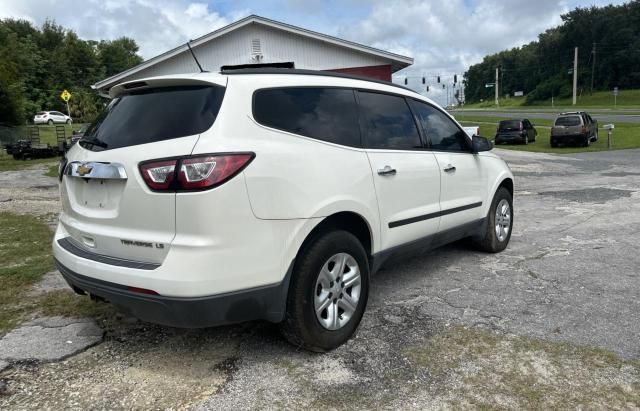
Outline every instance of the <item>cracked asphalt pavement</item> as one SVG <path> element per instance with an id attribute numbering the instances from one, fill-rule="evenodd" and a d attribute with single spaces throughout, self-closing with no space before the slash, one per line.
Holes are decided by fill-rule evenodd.
<path id="1" fill-rule="evenodd" d="M 275 325 L 252 323 L 201 330 L 179 330 L 149 325 L 125 318 L 103 321 L 104 342 L 59 364 L 17 363 L 1 372 L 0 408 L 174 408 L 183 409 L 324 408 L 446 408 L 452 406 L 486 405 L 508 408 L 573 405 L 585 397 L 584 407 L 640 408 L 640 255 L 637 251 L 640 232 L 640 150 L 574 154 L 560 156 L 495 149 L 511 166 L 516 178 L 514 229 L 509 247 L 500 254 L 483 254 L 461 243 L 391 261 L 372 279 L 369 304 L 356 337 L 335 351 L 321 355 L 300 351 L 280 339 Z M 538 398 L 499 390 L 504 381 L 494 376 L 484 386 L 477 381 L 482 372 L 508 363 L 517 357 L 516 376 L 526 375 L 523 386 L 542 384 L 545 390 Z M 611 392 L 625 393 L 621 403 L 606 396 Z M 522 350 L 522 341 L 541 341 Z M 482 340 L 482 350 L 473 350 L 475 340 Z M 464 347 L 455 352 L 446 350 L 447 346 Z M 477 361 L 478 351 L 487 358 Z M 467 399 L 459 393 L 472 392 Z"/>

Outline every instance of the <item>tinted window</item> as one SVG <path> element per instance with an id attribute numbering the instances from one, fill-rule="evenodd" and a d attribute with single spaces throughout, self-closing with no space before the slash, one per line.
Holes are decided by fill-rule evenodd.
<path id="1" fill-rule="evenodd" d="M 577 116 L 570 116 L 560 117 L 556 119 L 555 125 L 558 126 L 578 126 L 582 124 L 581 122 L 581 118 L 580 117 L 576 115 Z"/>
<path id="2" fill-rule="evenodd" d="M 359 92 L 359 104 L 362 117 L 366 147 L 380 149 L 401 149 L 408 150 L 423 148 L 414 118 L 406 102 L 403 97 L 367 92 Z"/>
<path id="3" fill-rule="evenodd" d="M 439 110 L 427 104 L 413 100 L 411 100 L 412 107 L 426 136 L 429 138 L 431 148 L 439 150 L 454 151 L 470 151 L 470 140 L 467 134 L 462 130 L 445 114 Z"/>
<path id="4" fill-rule="evenodd" d="M 521 126 L 521 122 L 518 120 L 507 120 L 503 121 L 500 121 L 499 126 L 499 130 L 519 130 Z"/>
<path id="5" fill-rule="evenodd" d="M 88 129 L 81 143 L 83 147 L 94 150 L 112 149 L 154 142 L 202 133 L 211 127 L 215 120 L 221 105 L 225 88 L 218 86 L 190 86 L 186 87 L 170 87 L 150 89 L 126 94 L 112 100 L 106 109 Z"/>
<path id="6" fill-rule="evenodd" d="M 256 91 L 254 97 L 253 115 L 258 122 L 266 126 L 317 139 L 342 145 L 356 147 L 360 147 L 360 133 L 358 119 L 357 107 L 353 90 L 349 89 L 327 88 L 300 88 L 265 89 Z"/>

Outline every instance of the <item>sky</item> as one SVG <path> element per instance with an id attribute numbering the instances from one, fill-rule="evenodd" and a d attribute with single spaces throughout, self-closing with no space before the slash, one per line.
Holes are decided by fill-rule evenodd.
<path id="1" fill-rule="evenodd" d="M 134 38 L 140 47 L 140 54 L 147 59 L 251 14 L 254 14 L 415 58 L 414 65 L 393 75 L 395 82 L 402 83 L 407 76 L 410 88 L 423 89 L 421 77 L 426 75 L 428 84 L 435 83 L 436 74 L 451 80 L 454 73 L 460 78 L 470 65 L 480 62 L 485 55 L 525 44 L 536 39 L 538 34 L 561 23 L 560 15 L 576 7 L 600 6 L 625 2 L 614 0 L 447 0 L 443 1 L 417 0 L 253 0 L 214 0 L 208 1 L 168 0 L 0 0 L 0 18 L 10 17 L 27 19 L 38 25 L 48 19 L 73 30 L 83 39 L 112 39 L 124 36 Z M 443 90 L 432 87 L 427 95 L 442 103 L 445 99 Z"/>

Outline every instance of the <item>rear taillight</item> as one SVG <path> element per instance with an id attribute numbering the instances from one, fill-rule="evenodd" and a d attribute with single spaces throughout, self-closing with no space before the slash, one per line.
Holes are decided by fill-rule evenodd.
<path id="1" fill-rule="evenodd" d="M 149 188 L 160 191 L 170 189 L 174 180 L 176 167 L 178 160 L 174 159 L 172 160 L 168 160 L 148 162 L 139 165 L 142 176 Z"/>
<path id="2" fill-rule="evenodd" d="M 255 155 L 254 153 L 231 153 L 229 154 L 213 154 L 183 157 L 174 159 L 149 161 L 140 164 L 139 168 L 145 182 L 149 188 L 155 191 L 193 191 L 211 189 L 224 183 L 236 175 L 251 162 Z"/>

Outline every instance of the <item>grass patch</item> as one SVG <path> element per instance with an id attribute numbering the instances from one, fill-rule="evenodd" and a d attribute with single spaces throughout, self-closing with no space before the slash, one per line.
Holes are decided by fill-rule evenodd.
<path id="1" fill-rule="evenodd" d="M 0 318 L 0 333 L 4 333 L 8 329 L 16 325 L 30 309 L 30 303 L 23 298 L 23 294 L 33 284 L 39 280 L 46 272 L 51 271 L 54 267 L 51 255 L 51 245 L 52 233 L 47 224 L 32 216 L 20 216 L 9 213 L 0 213 L 0 260 L 2 264 L 0 268 Z"/>
<path id="2" fill-rule="evenodd" d="M 572 97 L 562 98 L 555 98 L 553 107 L 556 109 L 570 109 L 575 112 L 577 106 L 581 108 L 600 108 L 613 109 L 614 107 L 621 108 L 636 108 L 640 109 L 640 90 L 635 90 L 620 90 L 620 94 L 617 98 L 617 105 L 614 105 L 614 97 L 611 90 L 607 91 L 599 91 L 595 92 L 591 95 L 584 93 L 577 97 L 576 107 L 572 103 Z M 526 109 L 532 107 L 552 107 L 551 99 L 535 102 L 526 106 L 524 97 L 513 97 L 508 99 L 500 98 L 500 108 L 519 108 Z M 463 108 L 496 108 L 493 95 L 482 102 L 467 104 Z"/>
<path id="3" fill-rule="evenodd" d="M 544 119 L 531 119 L 538 132 L 536 142 L 525 145 L 501 145 L 496 147 L 507 149 L 536 152 L 556 153 L 560 154 L 565 153 L 587 152 L 604 151 L 608 150 L 607 143 L 607 132 L 601 128 L 599 130 L 599 138 L 597 142 L 593 143 L 588 147 L 579 147 L 573 146 L 552 148 L 550 145 L 550 128 L 553 121 Z M 640 124 L 628 123 L 615 123 L 615 128 L 612 135 L 614 150 L 636 148 L 640 148 Z M 502 118 L 495 117 L 469 116 L 462 116 L 460 115 L 455 117 L 461 124 L 467 126 L 476 125 L 480 125 L 480 133 L 491 140 L 495 137 L 497 124 Z"/>
<path id="4" fill-rule="evenodd" d="M 44 173 L 45 176 L 52 177 L 58 177 L 58 171 L 59 165 L 57 164 L 53 164 L 55 165 L 51 165 L 47 171 L 47 172 Z"/>
<path id="5" fill-rule="evenodd" d="M 59 160 L 58 157 L 54 157 L 41 159 L 23 160 L 14 160 L 12 156 L 6 154 L 4 150 L 0 150 L 0 172 L 5 171 L 13 171 L 20 170 L 34 166 L 42 164 L 51 165 L 51 167 L 56 166 L 56 176 L 57 174 L 57 164 Z"/>
<path id="6" fill-rule="evenodd" d="M 537 409 L 578 409 L 587 408 L 599 409 L 624 408 L 640 403 L 640 362 L 623 360 L 614 354 L 597 348 L 582 347 L 569 344 L 499 334 L 456 326 L 427 340 L 423 344 L 406 348 L 403 353 L 418 366 L 427 368 L 434 379 L 443 382 L 443 394 L 454 407 Z"/>
<path id="7" fill-rule="evenodd" d="M 44 220 L 32 216 L 7 213 L 0 213 L 0 279 L 0 336 L 22 322 L 37 315 L 59 315 L 63 316 L 100 317 L 113 316 L 114 311 L 111 305 L 92 302 L 89 298 L 78 296 L 69 291 L 57 291 L 38 296 L 30 296 L 27 292 L 46 273 L 54 269 L 51 251 L 52 232 Z"/>

